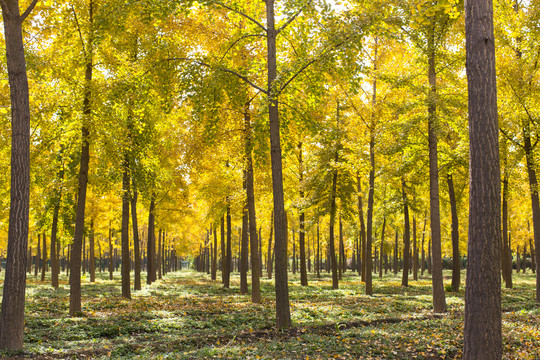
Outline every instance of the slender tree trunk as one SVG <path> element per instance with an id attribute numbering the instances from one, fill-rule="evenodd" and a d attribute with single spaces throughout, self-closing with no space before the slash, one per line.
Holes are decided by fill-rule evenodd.
<path id="1" fill-rule="evenodd" d="M 243 210 L 242 223 L 241 236 L 240 273 L 240 291 L 243 295 L 248 293 L 247 273 L 248 271 L 248 255 L 249 251 L 248 226 L 248 216 L 247 201 L 244 205 Z M 248 192 L 247 191 L 246 180 L 248 172 L 244 171 L 244 191 Z"/>
<path id="2" fill-rule="evenodd" d="M 225 284 L 226 264 L 226 256 L 225 235 L 225 215 L 222 215 L 220 219 L 221 239 L 220 237 L 221 243 L 221 256 L 222 284 Z"/>
<path id="3" fill-rule="evenodd" d="M 427 222 L 427 218 L 424 214 L 424 223 L 422 235 L 421 246 L 421 273 L 422 277 L 424 275 L 426 258 L 425 255 L 425 235 Z"/>
<path id="4" fill-rule="evenodd" d="M 85 209 L 87 187 L 89 166 L 89 129 L 92 113 L 91 104 L 92 92 L 93 50 L 93 41 L 94 37 L 93 30 L 93 0 L 89 0 L 89 32 L 85 51 L 86 55 L 84 95 L 83 104 L 83 124 L 81 128 L 82 145 L 81 148 L 76 215 L 74 237 L 71 248 L 70 269 L 70 307 L 69 314 L 73 316 L 81 312 L 82 308 L 81 299 L 81 259 L 82 245 L 84 233 Z"/>
<path id="5" fill-rule="evenodd" d="M 141 290 L 141 264 L 140 243 L 138 227 L 137 211 L 136 206 L 137 208 L 138 192 L 133 184 L 133 195 L 131 199 L 131 206 L 132 226 L 134 249 L 135 276 L 134 281 L 134 290 Z"/>
<path id="6" fill-rule="evenodd" d="M 375 75 L 372 88 L 372 107 L 373 107 L 371 116 L 370 137 L 369 149 L 370 165 L 369 180 L 368 201 L 366 239 L 366 251 L 367 255 L 366 260 L 366 275 L 365 279 L 366 289 L 366 295 L 373 295 L 372 280 L 372 268 L 371 251 L 373 239 L 373 217 L 374 197 L 375 175 L 375 152 L 374 154 L 375 136 L 376 111 L 377 101 L 377 79 Z M 378 38 L 375 36 L 374 61 L 374 74 L 377 70 L 378 54 Z"/>
<path id="7" fill-rule="evenodd" d="M 278 95 L 276 91 L 275 81 L 277 76 L 276 38 L 277 34 L 275 27 L 274 4 L 274 0 L 266 0 L 266 6 L 267 30 L 266 34 L 267 42 L 267 56 L 269 107 L 270 139 L 274 206 L 275 240 L 275 257 L 276 261 L 275 268 L 276 312 L 276 325 L 278 329 L 290 328 L 291 322 L 288 285 L 287 262 L 287 220 L 285 212 L 284 201 L 282 166 L 282 157 L 280 141 L 280 126 L 278 106 Z"/>
<path id="8" fill-rule="evenodd" d="M 465 298 L 465 314 L 463 359 L 502 359 L 501 310 L 500 256 L 501 216 L 499 148 L 498 140 L 499 132 L 497 108 L 495 54 L 495 42 L 493 30 L 493 9 L 491 0 L 479 1 L 472 0 L 465 3 L 466 52 L 468 87 L 469 96 L 468 100 L 470 156 L 469 167 L 470 173 L 468 257 Z"/>
<path id="9" fill-rule="evenodd" d="M 217 249 L 218 245 L 217 234 L 217 227 L 214 225 L 213 229 L 212 229 L 214 237 L 212 259 L 211 280 L 216 282 L 217 278 Z"/>
<path id="10" fill-rule="evenodd" d="M 150 205 L 149 210 L 148 225 L 147 244 L 147 284 L 149 285 L 156 281 L 156 255 L 155 232 L 155 214 L 154 216 L 155 208 L 155 193 L 152 193 Z"/>
<path id="11" fill-rule="evenodd" d="M 38 234 L 37 249 L 36 262 L 34 270 L 34 277 L 36 277 L 37 278 L 39 270 L 41 266 L 41 235 L 39 232 Z"/>
<path id="12" fill-rule="evenodd" d="M 93 283 L 95 282 L 95 243 L 94 222 L 92 218 L 90 225 L 89 242 L 89 266 L 90 278 L 90 282 Z"/>
<path id="13" fill-rule="evenodd" d="M 130 163 L 128 150 L 125 151 L 122 163 L 122 212 L 121 235 L 122 260 L 121 271 L 121 281 L 122 297 L 126 299 L 131 299 L 130 275 L 131 265 L 130 267 L 129 246 L 129 233 L 130 201 Z"/>
<path id="14" fill-rule="evenodd" d="M 524 148 L 526 157 L 527 168 L 529 180 L 531 203 L 533 218 L 533 223 L 534 243 L 537 250 L 540 246 L 540 204 L 538 190 L 538 185 L 535 162 L 533 154 L 533 146 L 531 142 L 531 133 L 529 121 L 526 121 L 523 127 Z M 536 252 L 536 302 L 540 302 L 540 252 Z"/>
<path id="15" fill-rule="evenodd" d="M 308 286 L 306 263 L 305 238 L 305 211 L 303 207 L 300 209 L 299 224 L 300 229 L 299 232 L 300 260 L 300 268 L 301 286 Z M 299 189 L 300 200 L 303 204 L 305 196 L 303 188 L 303 180 L 304 172 L 303 163 L 302 148 L 302 144 L 300 141 L 298 145 L 299 173 Z"/>
<path id="16" fill-rule="evenodd" d="M 338 264 L 338 280 L 342 281 L 342 274 L 344 266 L 345 259 L 344 258 L 344 250 L 343 237 L 342 226 L 341 215 L 339 216 L 338 225 L 338 237 L 339 241 L 338 250 L 339 257 Z"/>
<path id="17" fill-rule="evenodd" d="M 535 249 L 531 240 L 529 238 L 529 243 L 531 251 L 531 269 L 533 273 L 535 273 L 536 267 L 535 253 Z"/>
<path id="18" fill-rule="evenodd" d="M 330 263 L 332 271 L 332 289 L 338 289 L 338 273 L 336 257 L 335 250 L 334 231 L 334 227 L 336 214 L 336 201 L 337 189 L 338 171 L 336 167 L 333 173 L 333 177 L 330 198 L 330 211 L 329 234 L 329 253 Z M 339 155 L 337 151 L 335 157 L 335 163 L 337 164 L 339 160 Z"/>
<path id="19" fill-rule="evenodd" d="M 409 215 L 408 202 L 405 189 L 405 181 L 406 180 L 402 179 L 402 191 L 404 214 L 404 242 L 403 259 L 402 286 L 406 287 L 408 286 L 408 282 L 410 250 L 410 230 Z"/>
<path id="20" fill-rule="evenodd" d="M 380 253 L 380 257 L 379 262 L 380 260 L 379 267 L 379 278 L 382 278 L 383 276 L 383 256 L 385 256 L 384 246 L 385 242 L 385 234 L 386 220 L 386 216 L 383 220 L 382 230 L 381 237 Z"/>
<path id="21" fill-rule="evenodd" d="M 114 269 L 113 258 L 113 251 L 112 232 L 111 224 L 110 222 L 109 229 L 109 234 L 108 238 L 109 244 L 109 279 L 112 280 L 113 280 L 113 273 Z"/>
<path id="22" fill-rule="evenodd" d="M 272 243 L 272 239 L 274 224 L 274 212 L 272 211 L 271 215 L 270 228 L 270 232 L 268 244 L 268 250 L 267 271 L 267 278 L 270 279 L 272 278 L 273 262 Z"/>
<path id="23" fill-rule="evenodd" d="M 434 313 L 442 313 L 446 312 L 446 305 L 442 273 L 441 241 L 440 220 L 439 195 L 439 178 L 437 141 L 437 133 L 438 125 L 436 109 L 437 95 L 436 75 L 435 66 L 435 31 L 433 23 L 430 27 L 428 37 L 428 55 L 429 79 L 430 89 L 428 99 L 428 131 L 429 153 L 430 185 L 430 204 L 432 255 L 432 279 L 433 301 L 433 309 Z"/>
<path id="24" fill-rule="evenodd" d="M 226 214 L 227 230 L 226 251 L 225 262 L 224 271 L 225 269 L 224 285 L 225 289 L 230 287 L 230 274 L 231 270 L 232 252 L 231 246 L 232 238 L 231 216 L 230 211 L 230 200 L 231 199 L 227 198 L 227 210 Z"/>
<path id="25" fill-rule="evenodd" d="M 245 105 L 244 118 L 245 122 L 246 140 L 246 156 L 247 164 L 246 179 L 247 205 L 249 229 L 249 234 L 251 262 L 252 303 L 261 303 L 260 283 L 260 279 L 262 268 L 261 259 L 262 247 L 260 247 L 260 233 L 258 238 L 257 235 L 257 229 L 255 203 L 254 186 L 254 173 L 251 152 L 252 154 L 252 133 L 250 119 L 250 104 L 248 101 Z"/>
<path id="26" fill-rule="evenodd" d="M 321 279 L 320 278 L 321 276 L 320 274 L 321 262 L 320 243 L 320 227 L 319 218 L 317 218 L 317 244 L 316 263 L 316 268 L 317 278 Z"/>
<path id="27" fill-rule="evenodd" d="M 459 241 L 459 234 L 457 210 L 457 205 L 455 195 L 452 175 L 448 173 L 447 180 L 449 191 L 449 196 L 451 208 L 452 226 L 452 230 L 451 234 L 452 240 L 453 262 L 452 271 L 452 283 L 451 287 L 453 292 L 458 292 L 460 285 L 460 272 L 461 266 L 460 262 Z"/>
<path id="28" fill-rule="evenodd" d="M 418 256 L 417 237 L 417 232 L 416 219 L 414 215 L 413 217 L 413 280 L 418 280 Z"/>
<path id="29" fill-rule="evenodd" d="M 42 254 L 43 252 L 43 259 L 42 266 L 41 271 L 42 269 L 41 276 L 41 282 L 43 282 L 45 281 L 45 277 L 47 270 L 47 244 L 45 232 L 43 232 L 43 242 L 42 240 L 43 249 Z"/>
<path id="30" fill-rule="evenodd" d="M 51 264 L 51 284 L 56 290 L 59 286 L 59 275 L 60 271 L 59 254 L 56 250 L 57 250 L 59 243 L 57 240 L 58 224 L 58 220 L 60 207 L 61 195 L 61 190 L 58 190 L 57 197 L 54 204 L 52 221 L 51 232 L 51 248 L 50 252 Z M 63 178 L 63 170 L 61 169 L 59 177 L 61 181 Z"/>
<path id="31" fill-rule="evenodd" d="M 162 244 L 163 238 L 162 240 L 163 234 L 163 230 L 159 229 L 158 235 L 157 252 L 156 271 L 157 269 L 157 279 L 161 280 L 162 278 L 162 252 L 161 247 L 162 249 Z M 203 267 L 202 271 L 205 271 L 205 267 Z M 206 251 L 206 247 L 205 249 L 205 253 L 203 253 L 203 258 Z M 205 241 L 208 242 L 208 236 Z M 205 265 L 204 261 L 203 264 Z"/>
<path id="32" fill-rule="evenodd" d="M 366 230 L 364 221 L 363 208 L 363 204 L 361 192 L 361 180 L 359 174 L 357 174 L 358 205 L 360 225 L 360 248 L 358 252 L 358 256 L 359 256 L 357 264 L 358 268 L 358 273 L 361 277 L 361 281 L 365 281 L 365 277 L 366 271 L 365 273 L 366 259 Z"/>
<path id="33" fill-rule="evenodd" d="M 29 173 L 30 163 L 29 149 L 30 145 L 30 122 L 29 93 L 22 33 L 22 24 L 24 20 L 19 15 L 19 4 L 17 0 L 2 1 L 2 12 L 4 25 L 7 66 L 10 90 L 11 110 L 11 161 L 10 204 L 7 246 L 6 272 L 3 288 L 2 302 L 0 316 L 0 348 L 8 350 L 21 350 L 23 345 L 27 250 L 28 242 L 30 177 Z"/>
<path id="34" fill-rule="evenodd" d="M 507 202 L 508 194 L 508 181 L 506 173 L 503 181 L 502 202 L 502 248 L 501 265 L 506 288 L 513 288 L 512 277 L 512 270 L 511 251 L 509 247 L 508 233 L 508 200 Z"/>
<path id="35" fill-rule="evenodd" d="M 394 255 L 394 274 L 397 274 L 398 272 L 398 229 L 396 228 L 395 236 Z"/>

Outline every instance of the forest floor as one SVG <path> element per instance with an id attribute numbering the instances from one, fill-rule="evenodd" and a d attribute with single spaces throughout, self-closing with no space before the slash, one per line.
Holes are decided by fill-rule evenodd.
<path id="1" fill-rule="evenodd" d="M 30 275 L 28 279 L 26 312 L 25 349 L 22 353 L 0 352 L 0 358 L 23 359 L 201 359 L 208 358 L 253 359 L 452 359 L 461 357 L 463 334 L 464 292 L 446 294 L 448 312 L 443 315 L 432 315 L 430 278 L 422 277 L 405 288 L 400 286 L 401 275 L 388 274 L 381 279 L 374 277 L 374 297 L 364 296 L 364 286 L 357 275 L 346 271 L 339 290 L 331 290 L 331 277 L 325 272 L 320 280 L 310 273 L 308 287 L 300 287 L 298 274 L 290 276 L 291 313 L 294 329 L 279 331 L 275 329 L 274 292 L 273 281 L 264 279 L 262 283 L 262 304 L 251 304 L 249 295 L 240 295 L 238 274 L 232 275 L 232 289 L 224 289 L 219 282 L 212 282 L 209 275 L 185 270 L 181 272 L 167 274 L 164 279 L 133 293 L 130 301 L 121 299 L 120 273 L 115 273 L 115 280 L 108 280 L 108 273 L 98 274 L 96 283 L 91 285 L 83 275 L 83 312 L 80 317 L 69 317 L 69 288 L 65 276 L 61 278 L 61 287 L 57 290 Z M 534 275 L 530 273 L 514 275 L 514 289 L 503 289 L 502 306 L 503 349 L 505 359 L 540 359 L 540 306 L 534 302 Z M 445 272 L 445 283 L 450 283 L 450 273 Z"/>

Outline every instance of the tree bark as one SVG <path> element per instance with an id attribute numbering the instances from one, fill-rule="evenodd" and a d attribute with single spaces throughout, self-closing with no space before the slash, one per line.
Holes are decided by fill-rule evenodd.
<path id="1" fill-rule="evenodd" d="M 272 244 L 272 240 L 274 224 L 274 213 L 272 210 L 271 216 L 270 227 L 270 231 L 268 245 L 268 252 L 267 257 L 268 255 L 267 264 L 267 278 L 270 279 L 272 278 L 273 266 L 273 261 Z"/>
<path id="2" fill-rule="evenodd" d="M 416 219 L 414 215 L 413 218 L 413 265 L 413 280 L 418 280 L 418 256 L 417 237 L 417 232 Z"/>
<path id="3" fill-rule="evenodd" d="M 211 271 L 211 279 L 212 281 L 216 281 L 217 277 L 217 248 L 218 244 L 217 235 L 217 226 L 212 229 L 214 237 L 213 248 L 212 262 Z"/>
<path id="4" fill-rule="evenodd" d="M 465 314 L 463 359 L 502 359 L 501 310 L 500 256 L 501 216 L 499 148 L 498 139 L 499 129 L 498 125 L 495 60 L 495 49 L 493 29 L 493 9 L 491 0 L 484 1 L 472 0 L 465 3 L 466 49 L 467 73 L 469 98 L 468 102 L 470 158 L 469 167 L 470 174 L 468 258 L 465 298 Z"/>
<path id="5" fill-rule="evenodd" d="M 452 269 L 452 280 L 451 287 L 453 292 L 458 292 L 460 285 L 460 272 L 461 266 L 460 262 L 459 241 L 459 222 L 458 224 L 457 206 L 454 189 L 452 174 L 448 174 L 447 179 L 450 204 L 451 208 L 452 228 L 451 234 L 452 242 L 452 248 L 453 254 L 452 258 L 453 262 Z"/>
<path id="6" fill-rule="evenodd" d="M 7 66 L 10 90 L 11 112 L 11 165 L 10 200 L 6 268 L 0 315 L 0 348 L 8 350 L 19 350 L 23 349 L 24 314 L 29 215 L 30 158 L 29 154 L 30 142 L 30 122 L 29 93 L 22 33 L 22 20 L 19 14 L 19 4 L 17 0 L 2 1 L 2 13 L 4 26 Z"/>
<path id="7" fill-rule="evenodd" d="M 383 222 L 381 236 L 380 254 L 379 265 L 379 278 L 382 278 L 383 276 L 383 256 L 385 253 L 384 247 L 385 239 L 385 233 L 386 221 L 386 217 L 384 217 Z"/>
<path id="8" fill-rule="evenodd" d="M 226 255 L 225 234 L 225 215 L 222 215 L 220 219 L 221 239 L 220 237 L 221 243 L 221 256 L 222 284 L 225 284 L 226 264 Z"/>
<path id="9" fill-rule="evenodd" d="M 109 279 L 112 280 L 113 280 L 114 263 L 113 262 L 113 251 L 112 232 L 111 223 L 110 221 L 109 228 L 108 238 L 109 246 Z"/>
<path id="10" fill-rule="evenodd" d="M 357 265 L 358 269 L 358 273 L 361 277 L 361 281 L 365 281 L 366 251 L 366 230 L 364 221 L 363 208 L 363 204 L 361 192 L 361 180 L 359 174 L 357 174 L 357 181 L 358 201 L 358 205 L 360 225 L 360 248 L 357 255 L 358 257 Z"/>

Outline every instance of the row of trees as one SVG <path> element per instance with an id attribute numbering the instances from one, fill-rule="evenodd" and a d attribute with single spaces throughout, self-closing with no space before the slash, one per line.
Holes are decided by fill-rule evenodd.
<path id="1" fill-rule="evenodd" d="M 230 269 L 233 219 L 242 219 L 241 259 L 246 259 L 248 233 L 251 252 L 253 302 L 261 301 L 257 283 L 261 267 L 260 228 L 269 229 L 275 267 L 277 328 L 291 326 L 287 274 L 289 231 L 293 222 L 298 224 L 300 263 L 305 263 L 305 234 L 317 230 L 318 218 L 328 220 L 328 251 L 335 289 L 338 285 L 338 267 L 335 228 L 341 217 L 351 231 L 356 263 L 362 265 L 367 294 L 372 294 L 372 253 L 388 227 L 403 227 L 404 254 L 410 253 L 410 217 L 416 232 L 415 220 L 429 217 L 434 312 L 446 311 L 442 274 L 442 256 L 445 246 L 457 262 L 465 250 L 466 231 L 470 242 L 477 241 L 484 219 L 498 218 L 491 230 L 501 222 L 496 201 L 489 209 L 498 213 L 479 216 L 488 203 L 474 203 L 486 184 L 499 179 L 491 173 L 484 175 L 483 149 L 498 155 L 498 147 L 476 146 L 486 139 L 476 139 L 476 106 L 490 104 L 489 112 L 481 107 L 477 111 L 494 121 L 494 58 L 482 59 L 483 54 L 499 57 L 501 118 L 503 193 L 503 258 L 507 259 L 511 233 L 515 245 L 538 249 L 540 242 L 540 218 L 534 152 L 536 136 L 535 117 L 537 4 L 500 0 L 496 5 L 495 37 L 471 26 L 492 15 L 490 2 L 470 2 L 465 23 L 461 1 L 374 2 L 351 1 L 342 6 L 314 0 L 255 3 L 240 0 L 232 2 L 137 2 L 86 0 L 33 3 L 20 14 L 17 0 L 2 0 L 12 115 L 12 146 L 3 143 L 2 153 L 11 152 L 11 187 L 3 176 L 3 191 L 10 192 L 7 268 L 0 322 L 0 347 L 22 348 L 23 306 L 28 232 L 51 232 L 51 249 L 70 244 L 70 315 L 81 312 L 81 265 L 83 237 L 92 226 L 110 227 L 113 220 L 121 230 L 122 296 L 130 298 L 130 220 L 136 275 L 141 256 L 139 228 L 148 229 L 148 259 L 154 259 L 156 221 L 171 234 L 177 254 L 194 254 L 207 239 L 206 228 L 214 228 L 213 259 L 217 259 L 217 228 L 221 229 L 224 268 Z M 469 272 L 478 273 L 475 266 L 485 260 L 498 277 L 501 254 L 496 244 L 489 260 L 475 259 L 475 246 L 469 246 Z M 486 82 L 472 73 L 475 61 L 492 72 L 485 101 L 475 90 L 475 84 Z M 464 27 L 469 41 L 490 45 L 482 53 L 479 45 L 467 49 L 468 86 L 464 72 Z M 27 60 L 22 50 L 22 23 L 25 27 Z M 448 199 L 438 187 L 447 179 Z M 26 62 L 33 96 L 28 97 Z M 465 107 L 465 86 L 473 95 Z M 483 282 L 493 292 L 498 282 Z M 467 293 L 468 302 L 484 297 Z M 531 205 L 523 201 L 530 187 Z M 469 35 L 483 36 L 482 40 L 469 40 Z M 149 274 L 155 273 L 152 261 L 148 263 Z M 487 5 L 477 15 L 475 6 Z M 526 171 L 530 183 L 521 181 Z M 487 193 L 499 194 L 498 187 Z"/>

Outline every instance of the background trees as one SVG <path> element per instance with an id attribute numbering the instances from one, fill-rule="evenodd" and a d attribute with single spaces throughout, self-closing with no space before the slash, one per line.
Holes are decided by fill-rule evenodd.
<path id="1" fill-rule="evenodd" d="M 251 280 L 242 284 L 258 303 L 259 264 L 276 279 L 276 321 L 279 328 L 291 326 L 287 269 L 300 264 L 301 283 L 308 284 L 310 263 L 318 270 L 332 269 L 335 289 L 345 271 L 358 271 L 369 295 L 374 292 L 372 272 L 390 264 L 403 274 L 403 286 L 409 283 L 408 269 L 420 260 L 420 267 L 433 269 L 434 312 L 443 312 L 445 307 L 442 268 L 451 259 L 457 271 L 461 266 L 470 227 L 467 210 L 469 150 L 465 88 L 463 4 L 455 1 L 376 2 L 268 1 L 264 4 L 246 1 L 186 3 L 145 1 L 138 3 L 91 0 L 38 5 L 39 15 L 30 19 L 26 36 L 32 113 L 30 160 L 36 170 L 31 173 L 30 226 L 32 253 L 36 254 L 37 236 L 46 232 L 53 274 L 51 283 L 58 288 L 59 264 L 71 259 L 72 315 L 84 310 L 78 297 L 81 271 L 108 260 L 112 277 L 117 264 L 123 263 L 124 297 L 131 297 L 131 261 L 135 272 L 134 289 L 141 289 L 140 272 L 146 269 L 150 284 L 166 271 L 166 257 L 185 256 L 207 272 L 210 262 L 222 270 L 224 287 L 233 286 L 227 278 L 238 262 L 252 261 Z M 537 5 L 497 2 L 496 42 L 500 77 L 499 116 L 505 145 L 502 149 L 506 206 L 501 262 L 505 278 L 510 285 L 513 253 L 535 269 L 539 262 L 534 218 L 537 124 Z M 1 116 L 8 119 L 8 88 L 5 80 L 0 88 Z M 0 141 L 0 153 L 8 159 L 8 128 L 3 126 Z M 0 173 L 0 202 L 7 207 L 7 177 Z M 8 213 L 0 209 L 0 232 L 7 233 Z M 453 278 L 453 290 L 459 290 L 458 270 Z M 532 205 L 522 201 L 528 190 Z M 433 229 L 426 238 L 420 228 Z M 243 223 L 243 210 L 247 206 L 249 215 Z"/>

